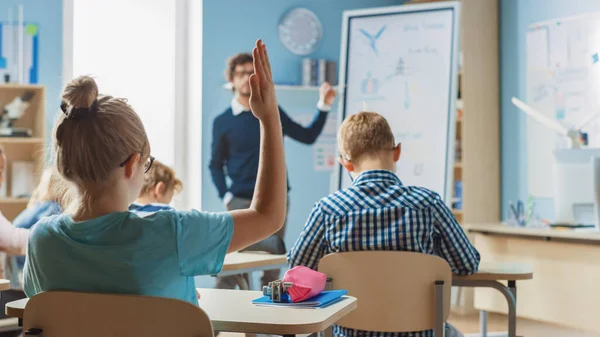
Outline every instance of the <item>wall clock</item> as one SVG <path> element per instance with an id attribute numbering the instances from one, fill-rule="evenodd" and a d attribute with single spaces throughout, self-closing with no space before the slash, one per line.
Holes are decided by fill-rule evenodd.
<path id="1" fill-rule="evenodd" d="M 283 15 L 278 25 L 279 38 L 282 44 L 293 53 L 297 55 L 306 55 L 310 54 L 316 50 L 322 37 L 322 26 L 317 16 L 310 10 L 303 8 L 294 8 Z"/>

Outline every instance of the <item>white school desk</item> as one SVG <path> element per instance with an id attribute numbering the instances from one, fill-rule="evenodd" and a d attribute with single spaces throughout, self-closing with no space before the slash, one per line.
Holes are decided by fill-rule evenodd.
<path id="1" fill-rule="evenodd" d="M 219 276 L 224 276 L 274 269 L 279 269 L 286 268 L 287 266 L 286 254 L 277 255 L 259 252 L 235 252 L 226 255 L 222 270 L 219 274 Z"/>
<path id="2" fill-rule="evenodd" d="M 222 271 L 217 275 L 222 276 L 227 276 L 248 273 L 250 274 L 249 283 L 243 290 L 256 290 L 253 283 L 252 271 L 253 272 L 275 269 L 287 269 L 287 263 L 286 254 L 277 255 L 259 252 L 235 252 L 226 255 Z"/>
<path id="3" fill-rule="evenodd" d="M 251 301 L 262 296 L 262 291 L 248 291 L 198 288 L 201 295 L 199 305 L 207 314 L 211 320 L 214 329 L 218 331 L 264 334 L 291 336 L 298 334 L 309 334 L 324 331 L 336 322 L 357 308 L 357 299 L 346 295 L 342 300 L 327 307 L 319 309 L 262 307 L 254 305 Z M 18 317 L 21 321 L 28 299 L 23 299 L 6 304 L 6 314 L 11 317 Z"/>
<path id="4" fill-rule="evenodd" d="M 600 325 L 598 324 L 600 296 L 598 289 L 600 282 L 600 233 L 549 229 L 507 227 L 497 222 L 487 224 L 466 224 L 464 227 L 472 241 L 481 254 L 482 263 L 490 262 L 517 261 L 530 265 L 535 276 L 531 281 L 520 283 L 519 299 L 517 305 L 518 316 L 525 318 L 562 325 L 577 329 L 600 333 Z M 504 299 L 498 294 L 486 289 L 475 289 L 475 308 L 479 310 L 507 314 L 507 308 Z"/>

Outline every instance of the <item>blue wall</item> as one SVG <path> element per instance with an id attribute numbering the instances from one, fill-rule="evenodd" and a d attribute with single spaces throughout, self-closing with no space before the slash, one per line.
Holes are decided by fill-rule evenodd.
<path id="1" fill-rule="evenodd" d="M 218 197 L 208 169 L 212 131 L 212 123 L 215 117 L 228 107 L 232 98 L 232 94 L 220 86 L 225 82 L 223 75 L 226 59 L 233 54 L 244 51 L 250 51 L 256 38 L 262 38 L 268 47 L 274 76 L 276 83 L 300 83 L 301 57 L 292 54 L 278 41 L 277 26 L 278 22 L 283 13 L 292 8 L 302 6 L 315 12 L 323 26 L 323 37 L 318 50 L 309 57 L 339 60 L 342 10 L 402 4 L 401 0 L 300 0 L 286 1 L 264 0 L 256 1 L 234 0 L 221 1 L 204 1 L 203 14 L 203 123 L 202 128 L 203 152 L 202 201 L 203 209 L 214 211 L 225 210 Z M 291 188 L 290 200 L 291 204 L 288 220 L 286 239 L 288 246 L 292 245 L 304 224 L 314 202 L 329 193 L 329 182 L 330 172 L 315 172 L 313 168 L 312 148 L 290 140 L 285 140 L 286 157 Z M 277 93 L 280 104 L 294 119 L 316 112 L 317 92 L 286 92 L 282 91 Z"/>
<path id="2" fill-rule="evenodd" d="M 500 0 L 501 80 L 501 102 L 502 190 L 502 203 L 503 215 L 507 214 L 509 201 L 520 199 L 526 200 L 528 196 L 527 167 L 527 156 L 526 117 L 511 104 L 510 100 L 513 96 L 522 98 L 526 97 L 526 32 L 529 25 L 536 22 L 594 11 L 600 11 L 600 1 L 596 0 Z M 536 204 L 536 209 L 540 216 L 550 219 L 554 219 L 552 199 L 537 199 Z"/>
<path id="3" fill-rule="evenodd" d="M 46 85 L 46 105 L 47 135 L 51 132 L 55 114 L 59 107 L 60 101 L 62 70 L 62 0 L 0 0 L 0 21 L 8 20 L 8 10 L 13 7 L 13 18 L 17 17 L 17 5 L 21 4 L 24 5 L 24 21 L 36 23 L 39 25 L 40 43 L 39 66 L 39 84 Z"/>

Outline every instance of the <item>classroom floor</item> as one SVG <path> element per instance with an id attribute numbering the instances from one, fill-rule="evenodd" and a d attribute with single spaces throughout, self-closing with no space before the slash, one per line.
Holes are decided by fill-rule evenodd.
<path id="1" fill-rule="evenodd" d="M 525 337 L 600 337 L 600 334 L 571 329 L 556 325 L 525 319 L 518 319 L 517 326 L 517 335 Z M 451 315 L 449 321 L 465 334 L 465 337 L 474 336 L 479 332 L 479 314 L 475 314 L 465 316 Z M 489 314 L 488 319 L 488 337 L 502 336 L 496 332 L 506 331 L 506 316 L 498 314 Z M 220 333 L 218 337 L 245 337 L 244 334 L 236 333 Z"/>
<path id="2" fill-rule="evenodd" d="M 517 322 L 517 335 L 527 337 L 600 337 L 598 333 L 587 332 L 561 326 L 525 319 L 519 318 Z M 465 316 L 451 315 L 448 321 L 454 325 L 468 337 L 479 332 L 479 316 L 477 313 Z M 489 314 L 488 319 L 488 336 L 491 337 L 499 336 L 493 332 L 499 332 L 506 331 L 507 319 L 506 315 L 494 314 Z"/>

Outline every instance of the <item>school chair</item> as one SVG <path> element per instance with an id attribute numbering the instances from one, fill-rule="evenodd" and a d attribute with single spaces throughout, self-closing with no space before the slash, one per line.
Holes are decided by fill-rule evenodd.
<path id="1" fill-rule="evenodd" d="M 190 303 L 173 299 L 133 295 L 100 294 L 57 291 L 41 293 L 32 297 L 28 302 L 25 308 L 23 320 L 23 326 L 24 336 L 63 337 L 76 337 L 84 336 L 88 337 L 123 336 L 133 337 L 138 336 L 168 336 L 213 337 L 213 331 L 210 319 L 202 309 Z"/>
<path id="2" fill-rule="evenodd" d="M 436 256 L 419 253 L 396 251 L 361 251 L 357 252 L 333 253 L 320 259 L 318 270 L 331 279 L 331 289 L 346 289 L 349 295 L 358 298 L 358 308 L 335 324 L 347 328 L 370 331 L 389 332 L 408 332 L 434 329 L 435 336 L 444 336 L 444 323 L 449 316 L 452 275 L 450 267 L 446 261 Z"/>
<path id="3" fill-rule="evenodd" d="M 2 289 L 0 292 L 0 307 L 4 308 L 7 303 L 21 299 L 26 297 L 22 291 L 14 289 L 9 289 L 11 284 L 10 280 L 3 278 L 7 275 L 5 272 L 0 280 L 0 285 Z M 20 336 L 21 328 L 18 324 L 18 319 L 8 317 L 4 312 L 0 312 L 0 336 L 5 337 Z"/>

